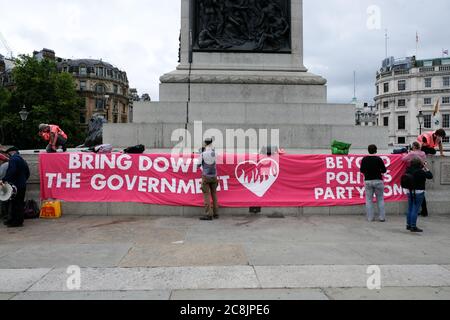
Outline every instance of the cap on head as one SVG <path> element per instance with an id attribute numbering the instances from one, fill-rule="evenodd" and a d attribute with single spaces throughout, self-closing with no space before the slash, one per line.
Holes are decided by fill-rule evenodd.
<path id="1" fill-rule="evenodd" d="M 39 126 L 39 130 L 40 132 L 45 130 L 50 126 L 47 124 L 40 124 Z"/>
<path id="2" fill-rule="evenodd" d="M 12 147 L 8 149 L 7 148 L 6 153 L 10 154 L 8 153 L 12 152 L 19 152 L 19 149 L 16 147 Z"/>

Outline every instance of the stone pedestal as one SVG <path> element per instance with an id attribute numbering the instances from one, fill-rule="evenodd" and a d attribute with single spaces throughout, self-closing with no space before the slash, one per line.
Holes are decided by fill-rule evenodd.
<path id="1" fill-rule="evenodd" d="M 387 149 L 388 141 L 387 130 L 383 128 L 363 128 L 355 126 L 354 105 L 327 104 L 327 93 L 326 80 L 319 76 L 309 73 L 303 63 L 303 27 L 302 0 L 290 0 L 290 44 L 288 50 L 267 52 L 236 52 L 224 50 L 194 51 L 190 62 L 190 30 L 194 30 L 190 21 L 190 0 L 181 0 L 181 32 L 180 63 L 175 70 L 160 77 L 160 102 L 138 103 L 134 106 L 134 124 L 124 125 L 106 125 L 104 131 L 104 142 L 120 147 L 143 144 L 150 149 L 165 150 L 173 148 L 179 141 L 172 141 L 172 134 L 175 130 L 187 128 L 191 136 L 199 133 L 194 130 L 194 122 L 202 122 L 203 133 L 212 128 L 216 129 L 226 136 L 226 131 L 240 129 L 245 130 L 279 130 L 280 135 L 278 145 L 290 152 L 329 152 L 332 140 L 341 140 L 352 143 L 353 149 L 358 152 L 366 149 L 368 144 L 377 144 L 380 150 Z M 197 148 L 202 139 L 197 137 L 190 143 Z"/>

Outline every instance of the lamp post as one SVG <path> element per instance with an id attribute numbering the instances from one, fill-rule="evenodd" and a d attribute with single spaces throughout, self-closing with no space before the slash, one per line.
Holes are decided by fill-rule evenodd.
<path id="1" fill-rule="evenodd" d="M 20 117 L 22 121 L 23 124 L 28 118 L 29 114 L 29 113 L 26 108 L 25 105 L 24 105 L 19 113 Z"/>
<path id="2" fill-rule="evenodd" d="M 420 127 L 420 135 L 422 135 L 422 127 L 424 123 L 425 116 L 424 116 L 422 111 L 419 111 L 419 113 L 416 117 L 419 123 Z"/>
<path id="3" fill-rule="evenodd" d="M 109 100 L 110 96 L 108 95 L 104 95 L 105 101 L 106 118 L 106 121 L 109 122 Z"/>
<path id="4" fill-rule="evenodd" d="M 27 121 L 29 114 L 29 113 L 24 105 L 19 113 L 20 117 L 22 121 L 22 134 L 26 134 L 24 132 L 25 126 L 25 122 Z"/>

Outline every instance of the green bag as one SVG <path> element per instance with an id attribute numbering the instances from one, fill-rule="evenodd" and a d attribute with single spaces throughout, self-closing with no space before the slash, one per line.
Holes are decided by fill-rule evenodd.
<path id="1" fill-rule="evenodd" d="M 347 143 L 338 141 L 334 140 L 331 147 L 332 151 L 332 154 L 335 155 L 348 155 L 350 151 L 352 144 Z"/>

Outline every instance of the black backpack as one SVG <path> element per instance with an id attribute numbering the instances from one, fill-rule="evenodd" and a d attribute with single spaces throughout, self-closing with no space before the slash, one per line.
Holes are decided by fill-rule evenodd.
<path id="1" fill-rule="evenodd" d="M 32 200 L 27 200 L 29 201 L 26 201 L 24 209 L 24 218 L 27 219 L 38 219 L 40 216 L 40 211 L 36 201 Z"/>
<path id="2" fill-rule="evenodd" d="M 415 190 L 416 187 L 415 186 L 414 175 L 410 173 L 405 173 L 401 178 L 401 186 L 404 190 L 405 189 L 412 191 Z"/>
<path id="3" fill-rule="evenodd" d="M 144 153 L 145 149 L 145 146 L 143 145 L 139 145 L 131 147 L 130 147 L 124 150 L 123 152 L 126 154 L 140 154 Z"/>

